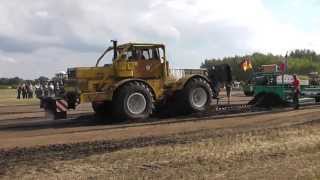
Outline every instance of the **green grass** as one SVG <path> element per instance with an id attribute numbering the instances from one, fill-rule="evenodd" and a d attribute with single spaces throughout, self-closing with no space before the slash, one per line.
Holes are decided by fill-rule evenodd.
<path id="1" fill-rule="evenodd" d="M 11 89 L 13 87 L 5 85 L 0 85 L 0 89 Z"/>
<path id="2" fill-rule="evenodd" d="M 30 99 L 17 99 L 17 91 L 14 89 L 1 89 L 0 87 L 0 106 L 15 105 L 27 105 L 38 104 L 39 102 L 40 101 L 36 98 Z"/>

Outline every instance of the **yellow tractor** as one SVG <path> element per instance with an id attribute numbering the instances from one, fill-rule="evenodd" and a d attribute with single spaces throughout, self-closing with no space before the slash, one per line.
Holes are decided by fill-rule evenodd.
<path id="1" fill-rule="evenodd" d="M 124 119 L 143 119 L 147 118 L 155 111 L 163 107 L 175 108 L 179 113 L 188 113 L 205 111 L 212 102 L 212 98 L 218 97 L 219 85 L 222 81 L 231 81 L 231 74 L 229 66 L 225 66 L 229 69 L 227 73 L 228 78 L 224 75 L 220 76 L 225 79 L 217 78 L 214 73 L 217 69 L 214 67 L 209 71 L 202 69 L 170 69 L 166 56 L 165 46 L 162 44 L 128 43 L 117 46 L 117 41 L 112 41 L 114 45 L 106 49 L 98 59 L 95 67 L 84 67 L 70 68 L 67 70 L 68 78 L 64 84 L 64 93 L 57 97 L 53 98 L 42 98 L 42 104 L 47 109 L 57 109 L 55 101 L 63 99 L 67 105 L 65 105 L 68 109 L 74 108 L 81 103 L 91 103 L 95 112 L 100 115 L 111 115 L 114 117 Z M 111 54 L 112 63 L 106 64 L 101 63 L 105 57 Z"/>

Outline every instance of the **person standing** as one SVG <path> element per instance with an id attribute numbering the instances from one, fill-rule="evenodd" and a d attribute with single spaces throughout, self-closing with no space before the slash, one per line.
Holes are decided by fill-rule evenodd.
<path id="1" fill-rule="evenodd" d="M 17 99 L 21 99 L 21 96 L 22 88 L 20 84 L 17 88 Z"/>
<path id="2" fill-rule="evenodd" d="M 228 106 L 230 103 L 230 99 L 231 95 L 232 85 L 231 83 L 227 83 L 225 84 L 226 90 L 228 101 Z"/>
<path id="3" fill-rule="evenodd" d="M 22 95 L 23 99 L 26 99 L 27 98 L 27 94 L 26 85 L 24 82 L 21 89 L 22 89 Z"/>
<path id="4" fill-rule="evenodd" d="M 26 87 L 26 99 L 30 99 L 30 84 L 27 83 L 25 87 Z"/>
<path id="5" fill-rule="evenodd" d="M 34 89 L 32 83 L 30 83 L 29 86 L 29 90 L 28 95 L 29 93 L 29 99 L 32 99 L 33 97 Z"/>
<path id="6" fill-rule="evenodd" d="M 37 83 L 35 86 L 35 94 L 37 98 L 41 97 L 43 94 L 41 89 L 41 87 L 42 89 L 41 84 Z"/>
<path id="7" fill-rule="evenodd" d="M 298 75 L 293 75 L 293 97 L 294 109 L 299 109 L 299 97 L 301 92 L 300 87 L 300 81 L 297 76 Z"/>
<path id="8" fill-rule="evenodd" d="M 43 89 L 44 95 L 46 98 L 49 94 L 48 86 L 48 82 L 44 82 L 43 85 Z"/>
<path id="9" fill-rule="evenodd" d="M 54 92 L 55 87 L 54 86 L 54 82 L 52 81 L 53 82 L 49 82 L 49 88 L 48 86 L 49 90 L 49 96 L 51 97 L 55 95 L 54 93 L 55 91 Z"/>

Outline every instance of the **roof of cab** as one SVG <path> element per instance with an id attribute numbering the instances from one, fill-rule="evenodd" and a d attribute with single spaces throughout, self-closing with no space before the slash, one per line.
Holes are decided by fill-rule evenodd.
<path id="1" fill-rule="evenodd" d="M 124 43 L 126 44 L 122 44 L 117 47 L 120 48 L 125 48 L 131 46 L 136 47 L 140 47 L 142 48 L 147 47 L 145 48 L 153 47 L 157 47 L 164 48 L 164 44 L 148 43 Z"/>

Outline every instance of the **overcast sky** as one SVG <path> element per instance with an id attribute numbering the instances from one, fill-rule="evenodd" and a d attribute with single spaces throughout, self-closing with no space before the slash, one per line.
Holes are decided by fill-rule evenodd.
<path id="1" fill-rule="evenodd" d="M 247 54 L 258 51 L 265 53 L 284 54 L 288 51 L 298 48 L 307 48 L 312 49 L 320 53 L 320 0 L 195 0 L 75 0 L 0 0 L 0 77 L 8 77 L 19 76 L 25 78 L 35 78 L 41 75 L 51 76 L 56 72 L 64 70 L 68 67 L 81 66 L 92 66 L 104 48 L 110 45 L 110 39 L 116 39 L 121 43 L 130 41 L 166 43 L 170 64 L 177 68 L 198 68 L 203 60 L 207 58 L 230 56 Z"/>

